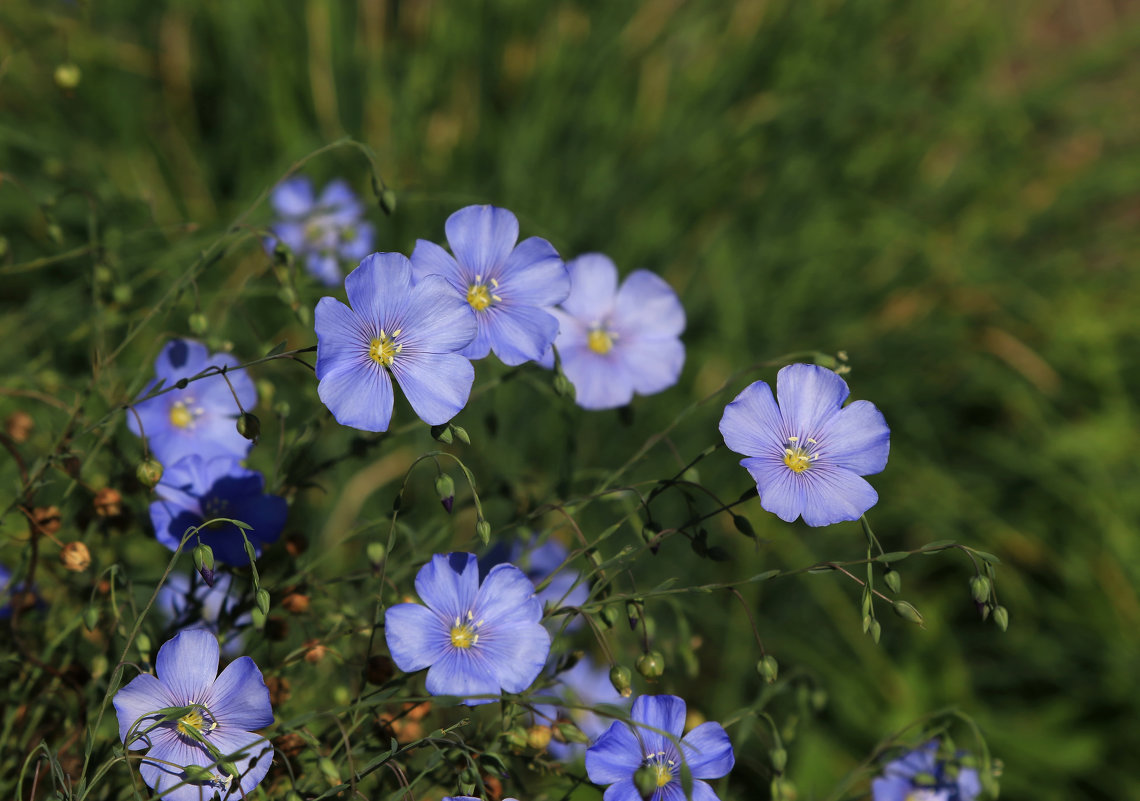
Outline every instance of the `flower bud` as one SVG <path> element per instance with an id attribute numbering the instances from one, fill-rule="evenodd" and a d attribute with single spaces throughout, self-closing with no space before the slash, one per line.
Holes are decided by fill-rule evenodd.
<path id="1" fill-rule="evenodd" d="M 118 491 L 112 488 L 106 487 L 97 492 L 93 500 L 93 503 L 96 514 L 101 517 L 116 517 L 120 515 L 122 510 L 121 507 L 122 496 Z"/>
<path id="2" fill-rule="evenodd" d="M 440 425 L 433 425 L 430 430 L 431 436 L 438 441 L 444 444 L 451 444 L 453 440 L 453 434 L 449 424 L 442 424 Z"/>
<path id="3" fill-rule="evenodd" d="M 787 759 L 787 753 L 785 749 L 781 747 L 776 747 L 769 750 L 769 755 L 772 766 L 777 773 L 782 773 L 786 767 Z"/>
<path id="4" fill-rule="evenodd" d="M 881 634 L 881 624 L 876 620 L 872 620 L 869 630 L 871 636 L 874 643 L 878 644 Z"/>
<path id="5" fill-rule="evenodd" d="M 531 727 L 527 731 L 527 745 L 531 748 L 537 750 L 544 750 L 549 744 L 552 738 L 552 732 L 550 727 L 542 725 L 536 725 Z"/>
<path id="6" fill-rule="evenodd" d="M 240 777 L 241 773 L 236 764 L 231 761 L 222 761 L 218 763 L 219 770 L 225 775 L 234 778 Z"/>
<path id="7" fill-rule="evenodd" d="M 397 206 L 397 196 L 393 190 L 386 188 L 379 193 L 379 204 L 382 211 L 389 216 L 393 215 Z"/>
<path id="8" fill-rule="evenodd" d="M 664 659 L 662 654 L 658 651 L 654 650 L 644 654 L 639 657 L 636 663 L 637 671 L 644 677 L 651 680 L 659 678 L 664 673 Z"/>
<path id="9" fill-rule="evenodd" d="M 554 728 L 555 739 L 564 743 L 590 743 L 590 738 L 571 722 L 557 722 Z"/>
<path id="10" fill-rule="evenodd" d="M 256 598 L 256 605 L 263 615 L 268 615 L 270 607 L 270 595 L 268 591 L 263 588 L 257 589 Z"/>
<path id="11" fill-rule="evenodd" d="M 369 561 L 374 568 L 378 568 L 382 565 L 386 555 L 386 548 L 385 544 L 378 542 L 371 542 L 366 547 L 366 554 Z"/>
<path id="12" fill-rule="evenodd" d="M 971 593 L 974 599 L 978 603 L 986 603 L 989 599 L 991 587 L 990 581 L 986 576 L 980 575 L 976 575 L 971 579 L 970 584 Z"/>
<path id="13" fill-rule="evenodd" d="M 1003 606 L 994 606 L 993 613 L 994 621 L 1001 631 L 1006 631 L 1009 623 L 1009 618 L 1007 609 Z"/>
<path id="14" fill-rule="evenodd" d="M 884 582 L 891 591 L 892 593 L 897 594 L 901 591 L 901 578 L 899 573 L 892 569 L 888 569 L 883 576 Z"/>
<path id="15" fill-rule="evenodd" d="M 98 608 L 92 605 L 87 607 L 84 611 L 83 616 L 83 622 L 88 631 L 94 631 L 99 619 L 99 612 Z"/>
<path id="16" fill-rule="evenodd" d="M 239 434 L 243 437 L 256 443 L 260 435 L 260 422 L 258 417 L 252 413 L 248 412 L 243 412 L 237 419 L 236 427 Z"/>
<path id="17" fill-rule="evenodd" d="M 476 525 L 476 533 L 483 544 L 486 545 L 489 541 L 491 533 L 491 526 L 489 522 L 484 519 L 480 519 Z"/>
<path id="18" fill-rule="evenodd" d="M 206 333 L 208 326 L 208 321 L 205 315 L 199 312 L 190 315 L 187 321 L 190 332 L 197 336 L 201 336 Z"/>
<path id="19" fill-rule="evenodd" d="M 766 655 L 758 661 L 756 667 L 757 671 L 767 684 L 772 684 L 777 680 L 779 668 L 777 660 L 772 655 Z"/>
<path id="20" fill-rule="evenodd" d="M 611 683 L 615 691 L 624 698 L 629 698 L 632 692 L 631 683 L 632 676 L 630 670 L 623 666 L 619 666 L 615 665 L 611 670 L 609 675 Z"/>
<path id="21" fill-rule="evenodd" d="M 91 560 L 90 552 L 85 544 L 79 541 L 66 543 L 61 551 L 60 556 L 60 561 L 67 570 L 74 572 L 81 572 L 87 569 L 90 564 Z"/>
<path id="22" fill-rule="evenodd" d="M 517 726 L 504 733 L 504 737 L 510 745 L 517 749 L 521 749 L 526 747 L 528 739 L 526 730 L 521 727 Z"/>
<path id="23" fill-rule="evenodd" d="M 310 600 L 309 596 L 299 592 L 291 592 L 284 597 L 281 602 L 281 606 L 289 612 L 295 614 L 302 614 L 309 610 Z"/>
<path id="24" fill-rule="evenodd" d="M 149 488 L 154 488 L 161 480 L 163 473 L 163 465 L 154 458 L 149 458 L 140 463 L 136 471 L 136 476 L 140 483 Z"/>
<path id="25" fill-rule="evenodd" d="M 204 543 L 199 543 L 192 551 L 192 557 L 196 569 L 200 572 L 205 569 L 212 570 L 215 564 L 212 549 L 210 546 Z"/>
<path id="26" fill-rule="evenodd" d="M 569 380 L 561 371 L 557 371 L 553 379 L 553 388 L 556 394 L 572 401 L 576 398 L 576 392 L 574 386 Z"/>
<path id="27" fill-rule="evenodd" d="M 212 771 L 204 767 L 193 764 L 189 764 L 183 767 L 183 774 L 188 782 L 203 784 L 208 784 L 214 782 L 217 777 Z"/>
<path id="28" fill-rule="evenodd" d="M 892 607 L 897 615 L 905 620 L 919 625 L 923 625 L 923 618 L 916 608 L 907 602 L 899 600 L 892 603 Z"/>
<path id="29" fill-rule="evenodd" d="M 619 611 L 615 605 L 608 605 L 599 610 L 599 616 L 606 627 L 612 629 L 616 623 L 619 617 Z"/>
<path id="30" fill-rule="evenodd" d="M 756 539 L 756 534 L 750 521 L 745 517 L 741 515 L 733 515 L 733 522 L 738 532 L 752 539 Z"/>
<path id="31" fill-rule="evenodd" d="M 6 418 L 5 425 L 5 430 L 8 436 L 17 444 L 27 441 L 34 426 L 34 421 L 32 417 L 25 412 L 17 410 L 13 412 Z"/>
<path id="32" fill-rule="evenodd" d="M 453 479 L 446 473 L 442 473 L 435 479 L 435 490 L 445 511 L 450 514 L 453 508 L 455 489 Z"/>
<path id="33" fill-rule="evenodd" d="M 634 774 L 634 783 L 639 793 L 641 798 L 646 799 L 654 797 L 659 789 L 657 782 L 658 771 L 651 765 L 644 765 L 638 768 Z"/>
<path id="34" fill-rule="evenodd" d="M 466 445 L 470 445 L 471 441 L 468 432 L 463 427 L 452 424 L 451 427 L 455 437 L 461 442 Z"/>

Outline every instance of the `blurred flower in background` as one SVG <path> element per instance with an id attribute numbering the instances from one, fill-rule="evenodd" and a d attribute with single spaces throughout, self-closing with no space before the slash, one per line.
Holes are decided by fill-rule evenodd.
<path id="1" fill-rule="evenodd" d="M 551 538 L 540 545 L 536 544 L 538 538 L 535 534 L 527 543 L 517 539 L 512 545 L 497 543 L 480 562 L 480 571 L 484 576 L 495 565 L 503 563 L 514 564 L 526 573 L 536 587 L 554 573 L 569 556 L 569 549 L 558 540 Z M 547 612 L 564 606 L 578 607 L 589 598 L 590 587 L 577 571 L 570 568 L 564 568 L 557 573 L 543 589 L 537 592 L 537 597 L 543 604 Z M 568 622 L 566 628 L 571 631 L 581 626 L 582 622 L 576 614 Z M 552 630 L 561 628 L 562 619 L 547 621 Z"/>
<path id="2" fill-rule="evenodd" d="M 952 760 L 938 757 L 939 742 L 934 740 L 887 764 L 882 776 L 872 782 L 873 801 L 973 801 L 980 794 L 982 789 L 978 772 L 974 768 L 959 767 Z"/>
<path id="3" fill-rule="evenodd" d="M 233 586 L 233 577 L 226 573 L 216 573 L 213 586 L 199 579 L 196 572 L 190 574 L 172 572 L 160 588 L 155 601 L 155 609 L 177 629 L 202 628 L 218 636 L 221 641 L 223 652 L 230 656 L 240 650 L 242 643 L 241 633 L 237 629 L 250 623 L 253 619 L 249 613 L 238 615 L 237 608 L 240 594 Z"/>
<path id="4" fill-rule="evenodd" d="M 298 258 L 302 258 L 309 273 L 325 286 L 337 286 L 342 278 L 341 264 L 356 264 L 372 252 L 374 237 L 373 225 L 362 219 L 365 208 L 345 181 L 338 179 L 329 183 L 317 198 L 310 178 L 295 175 L 280 184 L 271 192 L 270 203 L 281 219 L 269 226 L 276 236 L 265 240 L 266 249 L 271 252 L 278 239 L 294 251 Z"/>

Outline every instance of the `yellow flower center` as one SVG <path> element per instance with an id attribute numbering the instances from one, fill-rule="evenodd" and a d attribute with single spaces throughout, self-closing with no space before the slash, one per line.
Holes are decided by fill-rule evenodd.
<path id="1" fill-rule="evenodd" d="M 477 644 L 479 637 L 477 630 L 482 624 L 483 620 L 475 621 L 472 612 L 468 610 L 465 621 L 457 617 L 450 631 L 450 642 L 455 647 L 465 649 L 470 648 Z"/>
<path id="2" fill-rule="evenodd" d="M 395 338 L 402 332 L 398 329 L 388 335 L 385 331 L 381 330 L 378 337 L 372 339 L 369 348 L 369 356 L 375 363 L 388 368 L 394 363 L 396 355 L 402 350 L 402 345 L 396 343 Z"/>
<path id="3" fill-rule="evenodd" d="M 788 445 L 784 451 L 784 462 L 786 466 L 796 473 L 801 473 L 810 468 L 813 462 L 819 458 L 819 453 L 811 453 L 809 449 L 798 445 L 799 438 L 791 435 L 788 439 Z M 807 442 L 811 445 L 818 445 L 817 440 L 808 437 Z"/>
<path id="4" fill-rule="evenodd" d="M 490 283 L 491 290 L 484 282 L 481 275 L 477 275 L 474 283 L 468 287 L 466 298 L 470 306 L 476 311 L 482 311 L 491 306 L 493 302 L 500 302 L 502 298 L 491 291 L 498 288 L 499 284 L 497 280 L 491 278 Z"/>
<path id="5" fill-rule="evenodd" d="M 177 402 L 171 406 L 169 413 L 169 419 L 172 425 L 178 428 L 187 428 L 194 422 L 194 414 L 181 402 Z"/>
<path id="6" fill-rule="evenodd" d="M 178 720 L 177 727 L 180 734 L 191 736 L 194 734 L 200 735 L 202 727 L 205 721 L 201 713 L 198 709 L 194 709 Z"/>
<path id="7" fill-rule="evenodd" d="M 663 763 L 657 763 L 654 767 L 655 780 L 657 787 L 663 787 L 670 783 L 673 779 L 671 768 L 667 765 Z"/>
<path id="8" fill-rule="evenodd" d="M 587 346 L 594 352 L 603 355 L 608 353 L 612 348 L 615 340 L 617 336 L 602 327 L 597 327 L 590 330 L 587 337 Z"/>

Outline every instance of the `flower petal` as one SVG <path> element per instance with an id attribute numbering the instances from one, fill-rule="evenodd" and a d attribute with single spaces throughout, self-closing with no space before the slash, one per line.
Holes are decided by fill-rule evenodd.
<path id="1" fill-rule="evenodd" d="M 500 687 L 507 692 L 521 693 L 532 685 L 544 667 L 551 648 L 551 636 L 544 626 L 537 622 L 531 623 L 520 622 L 516 620 L 509 623 L 489 624 L 480 629 L 480 641 L 470 650 L 477 651 L 489 671 L 494 674 Z"/>
<path id="2" fill-rule="evenodd" d="M 518 224 L 516 216 L 506 209 L 489 205 L 467 206 L 452 214 L 444 224 L 448 241 L 457 261 L 476 275 L 489 277 L 492 271 L 504 263 L 514 247 L 518 237 Z"/>
<path id="3" fill-rule="evenodd" d="M 564 310 L 587 324 L 600 321 L 613 311 L 618 289 L 617 282 L 617 268 L 610 258 L 600 253 L 588 253 L 580 256 L 565 264 L 572 284 L 567 299 L 560 304 Z"/>
<path id="4" fill-rule="evenodd" d="M 223 755 L 230 756 L 241 753 L 246 754 L 233 760 L 238 770 L 240 786 L 236 783 L 232 784 L 224 799 L 234 799 L 249 798 L 254 789 L 267 775 L 273 760 L 273 746 L 261 735 L 252 732 L 220 728 L 208 734 L 208 739 Z"/>
<path id="5" fill-rule="evenodd" d="M 718 797 L 709 784 L 704 781 L 697 779 L 692 782 L 691 795 L 689 801 L 720 801 Z"/>
<path id="6" fill-rule="evenodd" d="M 747 387 L 731 402 L 725 407 L 719 428 L 726 444 L 733 452 L 748 456 L 758 456 L 766 454 L 783 454 L 785 446 L 782 429 L 783 424 L 780 411 L 769 385 L 762 381 L 756 381 Z"/>
<path id="7" fill-rule="evenodd" d="M 633 396 L 632 378 L 628 374 L 623 363 L 612 351 L 604 355 L 595 353 L 584 345 L 563 345 L 557 344 L 562 361 L 562 370 L 574 386 L 576 403 L 586 409 L 597 410 L 620 407 L 629 403 Z"/>
<path id="8" fill-rule="evenodd" d="M 321 217 L 337 226 L 343 227 L 352 225 L 364 212 L 363 206 L 346 181 L 342 179 L 334 179 L 322 191 L 318 199 L 317 204 L 321 212 Z"/>
<path id="9" fill-rule="evenodd" d="M 697 726 L 682 739 L 682 749 L 690 771 L 696 779 L 715 779 L 728 775 L 735 763 L 731 741 L 721 724 L 710 721 Z"/>
<path id="10" fill-rule="evenodd" d="M 187 782 L 183 770 L 186 765 L 211 766 L 214 761 L 202 746 L 184 740 L 175 733 L 173 728 L 164 728 L 155 732 L 153 746 L 139 765 L 139 771 L 145 783 L 155 790 L 157 796 L 164 801 L 207 801 L 219 787 L 213 784 L 199 784 Z"/>
<path id="11" fill-rule="evenodd" d="M 457 552 L 450 554 L 437 554 L 418 571 L 415 581 L 417 594 L 431 610 L 449 622 L 456 618 L 465 619 L 468 612 L 472 611 L 479 586 L 479 576 L 477 560 L 474 554 Z"/>
<path id="12" fill-rule="evenodd" d="M 787 433 L 798 435 L 802 439 L 809 437 L 820 439 L 820 433 L 831 417 L 838 413 L 840 407 L 849 394 L 849 389 L 845 381 L 834 372 L 818 365 L 794 364 L 782 368 L 777 375 L 777 393 L 781 411 Z"/>
<path id="13" fill-rule="evenodd" d="M 251 657 L 243 656 L 230 663 L 217 678 L 203 702 L 221 727 L 251 731 L 271 725 L 274 720 L 268 689 L 261 673 Z"/>
<path id="14" fill-rule="evenodd" d="M 454 289 L 465 297 L 468 285 L 473 281 L 473 275 L 468 275 L 467 269 L 457 263 L 454 257 L 437 244 L 424 239 L 418 239 L 410 258 L 414 281 L 418 283 L 430 275 L 438 275 L 444 278 Z"/>
<path id="15" fill-rule="evenodd" d="M 475 617 L 493 623 L 503 620 L 536 623 L 542 618 L 542 605 L 535 596 L 534 585 L 524 572 L 510 563 L 497 564 L 489 571 L 478 590 L 473 607 Z"/>
<path id="16" fill-rule="evenodd" d="M 786 522 L 793 522 L 802 514 L 805 504 L 804 495 L 806 482 L 800 480 L 796 473 L 788 468 L 781 459 L 765 457 L 761 458 L 746 458 L 740 462 L 756 481 L 762 508 L 776 515 Z"/>
<path id="17" fill-rule="evenodd" d="M 306 176 L 294 176 L 277 185 L 272 191 L 270 197 L 270 202 L 275 211 L 279 214 L 286 217 L 301 217 L 309 213 L 314 204 L 312 183 Z"/>
<path id="18" fill-rule="evenodd" d="M 345 287 L 349 302 L 355 312 L 369 325 L 375 327 L 371 334 L 376 335 L 381 327 L 391 333 L 391 329 L 399 328 L 410 297 L 412 282 L 410 262 L 401 253 L 372 253 L 363 259 L 358 267 L 346 276 Z"/>
<path id="19" fill-rule="evenodd" d="M 457 294 L 443 276 L 426 276 L 412 289 L 404 316 L 400 324 L 404 334 L 396 340 L 404 346 L 405 352 L 451 353 L 461 349 L 475 337 L 477 326 L 475 313 L 467 302 Z"/>
<path id="20" fill-rule="evenodd" d="M 635 270 L 625 279 L 617 293 L 614 314 L 614 325 L 621 333 L 640 338 L 660 338 L 677 337 L 684 331 L 686 320 L 684 309 L 675 291 L 664 279 L 646 270 Z"/>
<path id="21" fill-rule="evenodd" d="M 357 263 L 373 252 L 373 247 L 375 236 L 375 228 L 370 222 L 362 221 L 356 223 L 352 226 L 353 236 L 349 238 L 342 234 L 341 242 L 338 252 L 340 258 L 351 263 Z"/>
<path id="22" fill-rule="evenodd" d="M 281 534 L 288 516 L 288 504 L 284 498 L 274 495 L 264 495 L 259 492 L 255 495 L 250 495 L 245 497 L 233 498 L 227 516 L 245 523 L 250 526 L 247 536 L 259 554 L 262 546 L 275 542 Z"/>
<path id="23" fill-rule="evenodd" d="M 442 617 L 423 605 L 412 603 L 401 603 L 388 608 L 385 613 L 385 635 L 390 654 L 398 667 L 405 672 L 414 672 L 428 667 L 442 658 L 449 645 L 447 625 Z"/>
<path id="24" fill-rule="evenodd" d="M 113 704 L 118 718 L 120 739 L 125 743 L 133 727 L 135 733 L 143 731 L 151 724 L 143 719 L 161 709 L 180 705 L 173 696 L 168 687 L 152 675 L 142 673 L 117 692 L 113 699 Z M 136 749 L 147 747 L 151 742 L 146 738 L 136 740 L 127 748 Z"/>
<path id="25" fill-rule="evenodd" d="M 492 307 L 477 315 L 481 328 L 485 330 L 490 344 L 495 353 L 504 364 L 513 366 L 540 359 L 554 341 L 559 329 L 558 321 L 554 316 L 540 308 L 529 306 L 503 304 Z"/>
<path id="26" fill-rule="evenodd" d="M 878 777 L 872 781 L 872 795 L 873 801 L 906 801 L 908 795 L 913 788 L 913 783 L 908 779 L 897 776 Z"/>
<path id="27" fill-rule="evenodd" d="M 507 303 L 543 307 L 553 306 L 565 300 L 570 290 L 570 280 L 565 265 L 552 245 L 547 241 L 538 237 L 531 237 L 519 243 L 510 254 L 497 276 L 500 285 L 497 291 Z"/>
<path id="28" fill-rule="evenodd" d="M 187 630 L 178 634 L 160 647 L 156 661 L 157 674 L 160 681 L 167 686 L 178 704 L 201 703 L 217 676 L 219 649 L 217 638 L 210 632 L 202 630 Z"/>
<path id="29" fill-rule="evenodd" d="M 647 395 L 657 393 L 676 384 L 680 376 L 685 360 L 685 347 L 679 339 L 648 339 L 632 338 L 626 341 L 618 340 L 614 349 L 632 383 L 633 388 L 638 394 Z"/>
<path id="30" fill-rule="evenodd" d="M 283 243 L 295 252 L 304 252 L 305 247 L 304 224 L 297 222 L 279 222 L 270 226 L 270 230 L 274 233 L 275 237 L 267 237 L 265 241 L 266 248 L 271 254 L 278 240 Z"/>
<path id="31" fill-rule="evenodd" d="M 847 405 L 833 418 L 821 434 L 822 447 L 826 449 L 820 455 L 820 459 L 826 459 L 828 463 L 861 475 L 868 475 L 880 472 L 885 468 L 889 453 L 890 432 L 883 415 L 871 402 L 860 400 Z"/>
<path id="32" fill-rule="evenodd" d="M 425 353 L 411 354 L 405 353 L 392 364 L 392 372 L 416 414 L 422 420 L 430 425 L 439 425 L 449 421 L 464 408 L 469 398 L 474 379 L 474 369 L 469 360 L 456 353 Z"/>
<path id="33" fill-rule="evenodd" d="M 342 275 L 338 258 L 333 253 L 313 253 L 308 256 L 305 263 L 307 271 L 321 284 L 332 287 L 340 284 Z"/>
<path id="34" fill-rule="evenodd" d="M 465 698 L 464 703 L 470 706 L 491 703 L 495 698 L 474 698 L 470 696 L 500 696 L 500 683 L 487 662 L 472 657 L 470 650 L 449 647 L 440 660 L 436 661 L 428 670 L 425 686 L 428 692 L 433 695 L 452 695 Z"/>
<path id="35" fill-rule="evenodd" d="M 866 480 L 847 470 L 821 465 L 808 470 L 800 476 L 808 479 L 803 485 L 804 507 L 801 514 L 807 525 L 817 527 L 844 521 L 856 520 L 878 502 L 878 494 Z"/>
<path id="36" fill-rule="evenodd" d="M 585 760 L 588 777 L 593 784 L 605 785 L 628 780 L 632 782 L 633 775 L 642 764 L 645 754 L 642 745 L 626 723 L 615 720 L 609 727 L 587 750 Z"/>
<path id="37" fill-rule="evenodd" d="M 394 405 L 394 394 L 390 378 L 386 370 L 370 361 L 354 363 L 346 360 L 334 370 L 325 374 L 320 380 L 318 387 L 318 396 L 340 424 L 362 430 L 376 432 L 388 430 Z"/>
<path id="38" fill-rule="evenodd" d="M 603 796 L 603 801 L 643 801 L 632 778 L 628 778 L 613 784 L 607 788 Z"/>
<path id="39" fill-rule="evenodd" d="M 314 326 L 318 341 L 316 372 L 318 380 L 347 361 L 355 363 L 366 358 L 373 333 L 369 324 L 354 310 L 332 297 L 322 297 L 315 307 Z"/>
<path id="40" fill-rule="evenodd" d="M 666 734 L 679 738 L 683 731 L 686 713 L 686 705 L 684 699 L 671 695 L 642 695 L 635 700 L 631 712 L 631 719 L 639 725 L 639 735 L 647 753 L 676 751 L 676 745 Z"/>

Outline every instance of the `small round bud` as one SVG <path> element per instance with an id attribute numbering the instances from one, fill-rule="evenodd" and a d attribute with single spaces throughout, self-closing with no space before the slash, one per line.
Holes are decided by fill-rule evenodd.
<path id="1" fill-rule="evenodd" d="M 121 505 L 122 497 L 120 492 L 112 488 L 106 487 L 97 492 L 93 500 L 93 504 L 97 515 L 101 517 L 116 517 L 120 515 L 122 510 Z"/>
<path id="2" fill-rule="evenodd" d="M 550 727 L 542 725 L 536 725 L 531 727 L 527 731 L 527 745 L 531 748 L 537 750 L 544 750 L 549 744 L 552 738 L 552 732 Z"/>
<path id="3" fill-rule="evenodd" d="M 48 507 L 37 507 L 32 510 L 33 529 L 35 532 L 50 535 L 59 531 L 62 526 L 62 519 L 60 511 L 57 506 L 50 506 Z"/>
<path id="4" fill-rule="evenodd" d="M 140 463 L 136 471 L 136 476 L 140 483 L 149 488 L 154 488 L 161 480 L 163 473 L 163 465 L 154 458 L 149 458 Z"/>
<path id="5" fill-rule="evenodd" d="M 446 473 L 442 473 L 435 479 L 435 490 L 445 511 L 450 514 L 453 508 L 455 489 L 453 479 Z"/>
<path id="6" fill-rule="evenodd" d="M 994 606 L 993 613 L 994 622 L 1002 632 L 1006 631 L 1009 624 L 1009 617 L 1007 609 L 1003 606 Z"/>
<path id="7" fill-rule="evenodd" d="M 892 593 L 897 594 L 901 591 L 901 577 L 899 573 L 892 569 L 888 569 L 883 576 L 884 582 L 891 591 Z"/>
<path id="8" fill-rule="evenodd" d="M 634 774 L 634 783 L 642 799 L 646 799 L 654 797 L 659 792 L 658 779 L 658 769 L 652 765 L 644 765 L 638 768 Z"/>
<path id="9" fill-rule="evenodd" d="M 205 543 L 201 543 L 192 550 L 192 556 L 195 567 L 199 572 L 206 570 L 213 570 L 215 564 L 213 552 L 211 547 Z"/>
<path id="10" fill-rule="evenodd" d="M 631 683 L 632 675 L 629 669 L 619 665 L 612 668 L 609 674 L 611 683 L 616 692 L 624 698 L 630 697 L 632 690 Z"/>
<path id="11" fill-rule="evenodd" d="M 236 764 L 231 761 L 222 761 L 218 763 L 218 768 L 223 774 L 232 778 L 236 778 L 240 775 L 240 771 L 236 765 Z"/>
<path id="12" fill-rule="evenodd" d="M 567 377 L 559 370 L 555 375 L 552 383 L 555 393 L 572 401 L 576 398 L 576 391 L 573 385 Z"/>
<path id="13" fill-rule="evenodd" d="M 663 655 L 658 651 L 651 651 L 640 656 L 636 663 L 637 671 L 644 677 L 651 680 L 657 679 L 663 674 L 665 665 Z"/>
<path id="14" fill-rule="evenodd" d="M 19 444 L 27 441 L 34 427 L 34 421 L 32 417 L 25 412 L 17 410 L 13 412 L 6 418 L 5 425 L 5 430 L 7 434 L 15 443 Z"/>
<path id="15" fill-rule="evenodd" d="M 60 561 L 67 570 L 74 572 L 81 572 L 87 569 L 90 564 L 91 560 L 90 552 L 85 544 L 78 541 L 66 543 L 63 548 L 60 554 Z"/>
<path id="16" fill-rule="evenodd" d="M 260 588 L 256 594 L 256 605 L 263 615 L 268 615 L 271 601 L 269 592 L 263 588 Z"/>
<path id="17" fill-rule="evenodd" d="M 785 749 L 781 747 L 774 747 L 769 752 L 769 756 L 774 770 L 778 773 L 782 773 L 785 769 L 787 762 L 787 753 Z"/>
<path id="18" fill-rule="evenodd" d="M 244 412 L 238 417 L 236 425 L 238 433 L 243 437 L 247 439 L 255 442 L 259 439 L 260 433 L 260 422 L 258 417 L 252 413 L 248 412 Z"/>
<path id="19" fill-rule="evenodd" d="M 756 666 L 757 671 L 767 684 L 772 684 L 777 680 L 779 669 L 777 660 L 772 655 L 766 655 L 759 660 Z"/>
<path id="20" fill-rule="evenodd" d="M 367 682 L 376 685 L 383 685 L 393 677 L 394 673 L 394 664 L 390 657 L 383 655 L 373 655 L 368 659 L 365 670 L 365 678 Z"/>
<path id="21" fill-rule="evenodd" d="M 452 424 L 451 427 L 455 437 L 461 442 L 466 445 L 470 445 L 471 441 L 468 432 L 463 427 Z"/>
<path id="22" fill-rule="evenodd" d="M 397 196 L 393 190 L 386 188 L 381 191 L 379 198 L 379 204 L 381 209 L 386 215 L 391 216 L 395 211 L 397 207 Z"/>
<path id="23" fill-rule="evenodd" d="M 294 614 L 302 614 L 309 610 L 310 604 L 310 597 L 300 592 L 291 592 L 284 597 L 281 602 L 281 606 L 287 611 Z"/>
<path id="24" fill-rule="evenodd" d="M 205 315 L 200 312 L 197 312 L 190 315 L 187 321 L 190 332 L 197 336 L 201 336 L 205 334 L 208 328 L 208 321 Z"/>
<path id="25" fill-rule="evenodd" d="M 873 620 L 870 626 L 869 631 L 871 637 L 874 643 L 879 644 L 881 633 L 881 625 L 878 620 Z"/>
<path id="26" fill-rule="evenodd" d="M 382 565 L 386 555 L 386 547 L 383 543 L 377 542 L 371 542 L 366 547 L 366 554 L 369 561 L 373 567 L 378 568 Z"/>
<path id="27" fill-rule="evenodd" d="M 316 664 L 322 661 L 328 653 L 328 647 L 314 640 L 306 644 L 306 650 L 304 654 L 305 661 L 311 664 Z"/>
<path id="28" fill-rule="evenodd" d="M 116 284 L 112 290 L 112 298 L 114 302 L 120 305 L 125 305 L 130 303 L 133 297 L 133 291 L 129 284 Z"/>
<path id="29" fill-rule="evenodd" d="M 922 626 L 923 620 L 922 616 L 914 606 L 902 600 L 894 601 L 892 607 L 896 614 L 903 619 Z"/>
<path id="30" fill-rule="evenodd" d="M 491 526 L 489 522 L 484 519 L 480 519 L 476 525 L 476 534 L 485 546 L 489 541 L 491 534 Z"/>
<path id="31" fill-rule="evenodd" d="M 274 413 L 281 418 L 287 418 L 291 411 L 291 406 L 286 400 L 279 400 L 274 405 Z"/>
<path id="32" fill-rule="evenodd" d="M 72 62 L 66 62 L 57 66 L 54 72 L 54 80 L 57 86 L 62 89 L 69 90 L 75 89 L 79 84 L 81 80 L 82 74 L 79 66 Z"/>
<path id="33" fill-rule="evenodd" d="M 83 622 L 88 631 L 94 631 L 99 619 L 99 611 L 97 607 L 93 606 L 88 606 L 83 613 Z"/>
<path id="34" fill-rule="evenodd" d="M 449 424 L 443 424 L 439 425 L 433 425 L 430 429 L 431 436 L 438 441 L 444 444 L 451 444 L 453 441 L 453 433 Z"/>
<path id="35" fill-rule="evenodd" d="M 986 576 L 980 575 L 976 575 L 971 579 L 970 584 L 971 593 L 974 599 L 978 603 L 986 603 L 989 599 L 991 588 L 990 580 Z"/>

